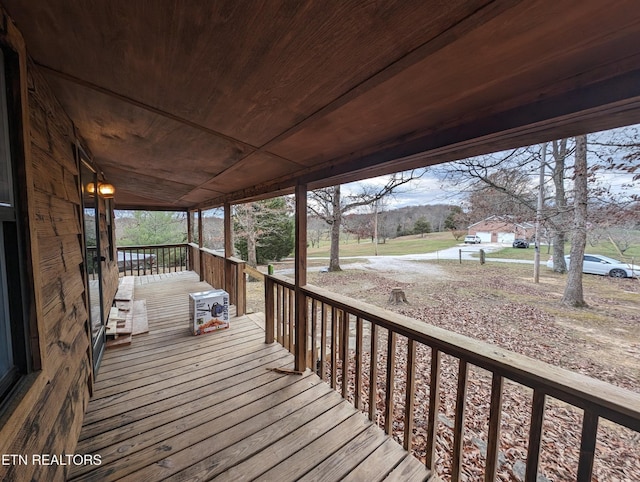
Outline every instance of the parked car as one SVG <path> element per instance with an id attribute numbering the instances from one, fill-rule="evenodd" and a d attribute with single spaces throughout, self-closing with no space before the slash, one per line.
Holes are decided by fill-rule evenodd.
<path id="1" fill-rule="evenodd" d="M 529 242 L 525 239 L 524 239 L 518 238 L 520 239 L 515 239 L 512 244 L 513 248 L 529 248 Z"/>
<path id="2" fill-rule="evenodd" d="M 465 235 L 464 242 L 466 244 L 477 244 L 481 243 L 481 240 L 479 236 L 475 235 L 467 235 L 466 237 Z"/>
<path id="3" fill-rule="evenodd" d="M 585 254 L 583 262 L 583 273 L 591 274 L 606 275 L 619 278 L 632 277 L 640 277 L 640 266 L 627 263 L 601 255 L 589 254 Z M 553 268 L 553 256 L 547 261 L 547 267 Z M 566 254 L 565 259 L 568 268 L 570 264 L 570 256 Z"/>

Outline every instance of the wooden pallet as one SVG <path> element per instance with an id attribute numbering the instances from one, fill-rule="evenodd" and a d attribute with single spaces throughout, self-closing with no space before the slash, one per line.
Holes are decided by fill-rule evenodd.
<path id="1" fill-rule="evenodd" d="M 106 333 L 107 337 L 106 347 L 110 348 L 118 346 L 125 346 L 131 344 L 133 328 L 133 310 L 125 311 L 118 308 L 118 305 L 111 308 L 108 320 Z"/>

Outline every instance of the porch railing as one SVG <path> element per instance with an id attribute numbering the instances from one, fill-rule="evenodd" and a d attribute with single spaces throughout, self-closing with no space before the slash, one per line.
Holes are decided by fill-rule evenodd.
<path id="1" fill-rule="evenodd" d="M 640 395 L 592 378 L 566 370 L 451 332 L 309 285 L 300 288 L 307 307 L 307 365 L 317 370 L 318 374 L 358 408 L 366 412 L 371 420 L 380 423 L 388 434 L 395 433 L 407 450 L 411 452 L 417 427 L 426 440 L 426 453 L 422 453 L 427 467 L 433 468 L 436 462 L 436 440 L 443 440 L 442 411 L 453 411 L 449 425 L 453 428 L 449 472 L 453 481 L 461 480 L 465 415 L 473 405 L 469 403 L 467 394 L 472 366 L 488 371 L 486 400 L 488 425 L 484 481 L 495 481 L 499 463 L 501 418 L 516 410 L 510 402 L 503 408 L 505 382 L 509 380 L 533 390 L 527 429 L 528 437 L 525 481 L 536 481 L 539 464 L 545 420 L 545 406 L 553 398 L 583 410 L 581 427 L 578 419 L 575 427 L 579 450 L 576 472 L 578 481 L 591 481 L 599 420 L 603 418 L 640 433 Z M 293 352 L 296 345 L 294 284 L 282 276 L 265 276 L 266 343 L 276 340 Z M 449 405 L 443 392 L 443 357 L 457 359 L 457 377 L 450 390 L 455 395 Z M 420 419 L 416 404 L 416 393 L 425 394 L 426 416 Z M 398 390 L 405 392 L 396 397 Z"/>
<path id="2" fill-rule="evenodd" d="M 154 245 L 138 246 L 127 246 L 117 247 L 118 267 L 121 276 L 132 275 L 138 276 L 183 271 L 189 269 L 189 257 L 188 244 L 181 244 Z"/>

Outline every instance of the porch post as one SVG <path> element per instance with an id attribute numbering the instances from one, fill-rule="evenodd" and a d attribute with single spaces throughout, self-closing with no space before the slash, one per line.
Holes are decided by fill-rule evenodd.
<path id="1" fill-rule="evenodd" d="M 191 243 L 193 238 L 192 228 L 191 213 L 191 212 L 188 208 L 186 212 L 187 214 L 187 243 Z"/>
<path id="2" fill-rule="evenodd" d="M 223 289 L 229 293 L 231 301 L 237 301 L 237 298 L 235 288 L 232 284 L 234 279 L 232 271 L 233 267 L 228 259 L 233 256 L 232 243 L 231 239 L 232 235 L 231 224 L 231 211 L 229 202 L 223 205 L 224 211 L 223 227 L 224 249 L 223 276 Z"/>
<path id="3" fill-rule="evenodd" d="M 308 319 L 306 297 L 300 288 L 307 284 L 306 260 L 307 256 L 307 188 L 306 184 L 297 184 L 295 190 L 295 295 L 296 309 L 295 326 L 296 334 L 295 357 L 295 369 L 299 371 L 304 371 L 307 367 L 307 317 Z"/>
<path id="4" fill-rule="evenodd" d="M 229 203 L 224 203 L 224 247 L 225 257 L 228 258 L 233 257 L 234 254 L 233 249 L 233 233 L 232 229 L 231 206 Z"/>
<path id="5" fill-rule="evenodd" d="M 198 234 L 199 256 L 199 260 L 200 282 L 205 281 L 204 264 L 204 257 L 202 252 L 203 244 L 203 229 L 202 210 L 198 208 Z"/>

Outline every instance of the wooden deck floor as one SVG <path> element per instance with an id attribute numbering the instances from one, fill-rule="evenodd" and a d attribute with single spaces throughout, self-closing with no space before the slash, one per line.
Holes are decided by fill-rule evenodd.
<path id="1" fill-rule="evenodd" d="M 75 453 L 101 455 L 102 465 L 74 467 L 68 477 L 72 480 L 125 480 L 150 482 L 160 480 L 252 480 L 275 481 L 304 480 L 356 480 L 361 481 L 390 480 L 426 480 L 430 474 L 425 468 L 314 374 L 309 371 L 302 375 L 284 375 L 267 369 L 274 367 L 293 367 L 293 356 L 278 344 L 265 345 L 262 315 L 256 314 L 233 318 L 229 330 L 197 337 L 188 333 L 188 293 L 211 288 L 191 272 L 145 280 L 135 288 L 135 299 L 146 299 L 151 333 L 136 336 L 130 346 L 109 351 L 105 354 Z"/>

